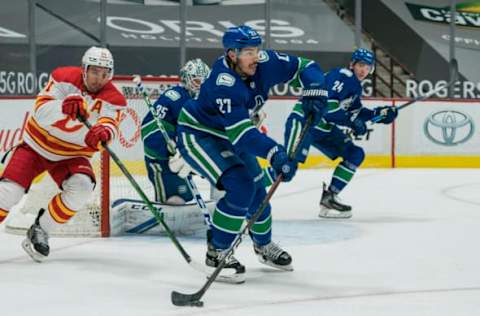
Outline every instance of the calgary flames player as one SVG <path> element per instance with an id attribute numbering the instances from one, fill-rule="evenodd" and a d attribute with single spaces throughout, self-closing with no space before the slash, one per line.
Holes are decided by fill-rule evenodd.
<path id="1" fill-rule="evenodd" d="M 13 206 L 17 204 L 28 190 L 34 178 L 46 170 L 62 191 L 48 203 L 48 210 L 40 209 L 35 221 L 27 232 L 27 237 L 22 244 L 26 252 L 37 262 L 49 255 L 48 235 L 59 225 L 64 224 L 90 200 L 95 184 L 95 175 L 89 160 L 101 147 L 102 141 L 107 143 L 115 138 L 121 111 L 126 107 L 126 99 L 114 86 L 111 81 L 114 69 L 114 62 L 111 52 L 105 48 L 91 47 L 84 54 L 81 67 L 59 67 L 52 72 L 48 83 L 36 98 L 33 113 L 27 122 L 26 131 L 23 142 L 16 147 L 0 179 L 0 223 L 4 220 Z M 80 115 L 85 118 L 94 126 L 89 131 L 79 119 Z"/>

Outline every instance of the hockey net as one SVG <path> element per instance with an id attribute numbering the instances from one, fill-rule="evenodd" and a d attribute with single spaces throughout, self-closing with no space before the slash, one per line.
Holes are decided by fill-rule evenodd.
<path id="1" fill-rule="evenodd" d="M 78 212 L 71 220 L 51 234 L 55 236 L 77 236 L 88 237 L 107 236 L 121 232 L 124 221 L 123 214 L 112 212 L 112 205 L 120 199 L 139 199 L 138 194 L 117 166 L 111 159 L 105 150 L 95 156 L 92 160 L 97 179 L 97 183 L 92 200 L 88 202 L 86 207 Z M 128 106 L 121 118 L 119 138 L 109 146 L 115 152 L 148 197 L 153 201 L 154 193 L 152 185 L 148 180 L 144 162 L 143 147 L 141 139 L 141 122 L 149 110 L 143 99 L 137 92 L 131 76 L 114 77 L 114 83 L 127 98 Z M 56 185 L 48 174 L 43 174 L 36 179 L 29 191 L 7 219 L 5 226 L 6 232 L 24 234 L 27 228 L 32 224 L 39 209 L 46 208 L 50 200 L 59 190 Z M 142 79 L 148 94 L 153 102 L 168 88 L 178 83 L 178 78 L 172 77 L 165 78 L 159 77 L 146 77 Z"/>

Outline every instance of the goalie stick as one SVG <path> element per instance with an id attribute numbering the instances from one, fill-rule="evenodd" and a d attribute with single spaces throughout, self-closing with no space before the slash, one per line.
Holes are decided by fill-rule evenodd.
<path id="1" fill-rule="evenodd" d="M 417 97 L 411 100 L 406 103 L 396 107 L 397 111 L 401 110 L 417 102 L 422 101 L 429 98 L 433 95 L 439 92 L 444 89 L 448 88 L 454 84 L 457 79 L 458 73 L 458 63 L 456 59 L 452 59 L 451 63 L 450 64 L 450 70 L 452 74 L 452 77 L 450 81 L 444 85 L 435 89 L 424 95 L 420 96 Z M 370 122 L 375 123 L 382 119 L 383 118 L 382 114 L 372 118 Z"/>
<path id="2" fill-rule="evenodd" d="M 171 291 L 171 300 L 174 305 L 179 306 L 193 306 L 202 307 L 204 302 L 200 300 L 217 277 L 225 265 L 226 259 L 230 257 L 241 242 L 243 237 L 255 223 L 268 205 L 270 200 L 278 187 L 283 178 L 283 174 L 280 174 L 270 188 L 266 196 L 256 211 L 247 223 L 236 237 L 221 259 L 218 266 L 208 278 L 205 284 L 196 292 L 192 294 L 186 294 L 175 291 Z M 313 117 L 309 116 L 305 125 L 302 129 L 299 137 L 296 143 L 295 150 L 293 150 L 289 157 L 291 159 L 296 156 L 297 152 L 302 147 L 300 146 L 304 139 L 313 121 Z"/>
<path id="3" fill-rule="evenodd" d="M 136 85 L 138 90 L 141 94 L 161 133 L 164 139 L 167 144 L 167 148 L 170 154 L 175 155 L 177 149 L 175 143 L 170 138 L 165 128 L 155 112 L 155 110 L 145 89 L 140 76 L 134 76 L 133 81 Z M 203 199 L 200 194 L 196 185 L 193 180 L 191 175 L 187 175 L 186 182 L 190 190 L 191 191 L 198 206 L 201 210 L 203 214 L 205 222 L 209 230 L 211 227 L 211 219 L 210 214 Z"/>
<path id="4" fill-rule="evenodd" d="M 179 251 L 187 263 L 193 268 L 198 271 L 205 273 L 207 273 L 206 269 L 199 263 L 193 260 L 188 253 L 187 253 L 166 223 L 165 223 L 157 209 L 153 205 L 145 194 L 142 190 L 139 185 L 116 154 L 106 143 L 102 143 L 102 145 L 125 176 L 129 181 L 148 208 L 152 213 L 157 221 L 163 226 L 168 236 Z M 93 127 L 83 116 L 79 115 L 78 118 L 89 130 Z"/>

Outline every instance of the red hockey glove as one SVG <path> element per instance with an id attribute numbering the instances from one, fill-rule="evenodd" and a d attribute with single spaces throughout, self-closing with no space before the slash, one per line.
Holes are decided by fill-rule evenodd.
<path id="1" fill-rule="evenodd" d="M 62 112 L 68 116 L 73 120 L 76 120 L 78 116 L 82 116 L 83 118 L 88 119 L 89 116 L 88 111 L 88 107 L 87 103 L 82 96 L 78 95 L 69 95 L 63 100 L 62 107 Z"/>
<path id="2" fill-rule="evenodd" d="M 86 145 L 96 150 L 100 150 L 102 142 L 103 143 L 108 143 L 112 138 L 113 137 L 111 129 L 104 125 L 100 124 L 96 124 L 88 131 L 85 137 L 85 141 Z"/>

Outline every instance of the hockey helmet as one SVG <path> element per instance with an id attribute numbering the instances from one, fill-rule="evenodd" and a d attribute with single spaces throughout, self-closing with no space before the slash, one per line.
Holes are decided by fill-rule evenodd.
<path id="1" fill-rule="evenodd" d="M 241 25 L 239 26 L 231 27 L 226 30 L 223 36 L 222 43 L 226 52 L 230 49 L 235 49 L 239 50 L 246 47 L 259 47 L 262 43 L 262 39 L 258 32 L 249 26 L 245 25 Z"/>
<path id="2" fill-rule="evenodd" d="M 181 82 L 186 89 L 190 91 L 193 96 L 197 95 L 200 89 L 200 85 L 203 83 L 210 73 L 210 69 L 208 65 L 198 58 L 187 61 L 180 71 L 180 78 Z"/>
<path id="3" fill-rule="evenodd" d="M 351 59 L 351 63 L 354 64 L 359 61 L 364 63 L 370 66 L 370 73 L 374 73 L 375 61 L 375 57 L 373 52 L 367 49 L 363 48 L 359 48 L 353 52 Z"/>
<path id="4" fill-rule="evenodd" d="M 110 70 L 110 75 L 109 79 L 112 79 L 114 71 L 114 62 L 113 57 L 110 51 L 106 48 L 92 46 L 85 52 L 82 58 L 82 64 L 84 71 L 84 76 L 86 76 L 86 73 L 89 66 L 97 66 L 111 69 Z"/>

